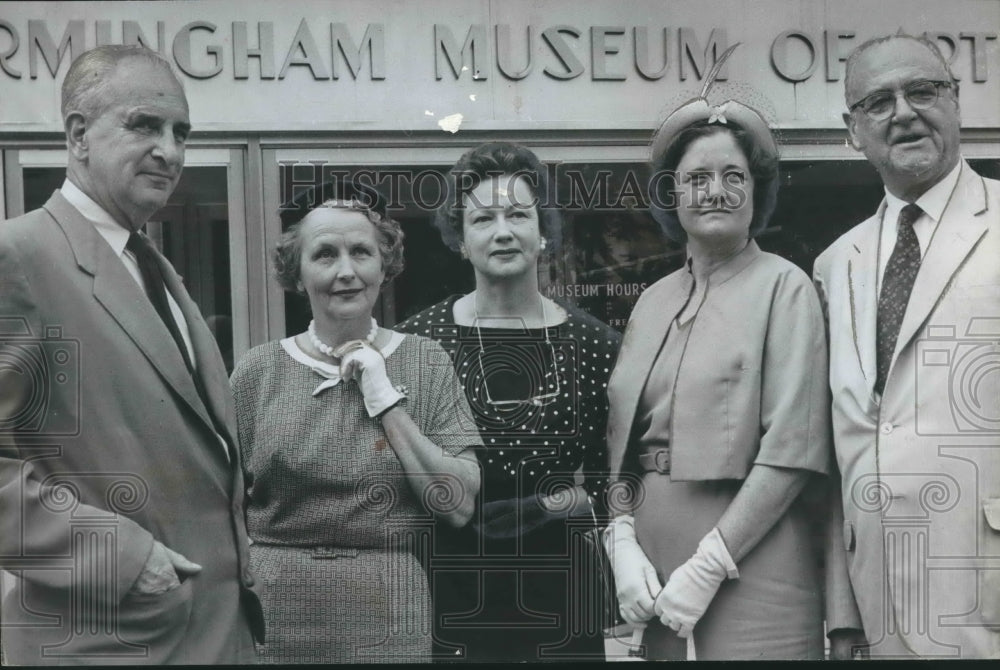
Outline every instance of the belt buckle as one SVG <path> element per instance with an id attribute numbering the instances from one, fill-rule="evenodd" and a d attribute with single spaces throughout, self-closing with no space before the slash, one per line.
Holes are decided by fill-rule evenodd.
<path id="1" fill-rule="evenodd" d="M 359 553 L 357 549 L 332 546 L 316 546 L 311 549 L 310 555 L 314 559 L 327 559 L 329 560 L 341 558 L 356 558 Z"/>
<path id="2" fill-rule="evenodd" d="M 668 449 L 662 449 L 655 452 L 653 456 L 653 461 L 656 471 L 661 474 L 670 474 L 670 453 Z"/>

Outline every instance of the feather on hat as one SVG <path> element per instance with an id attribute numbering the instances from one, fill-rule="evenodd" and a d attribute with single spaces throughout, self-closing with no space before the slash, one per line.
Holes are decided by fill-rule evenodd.
<path id="1" fill-rule="evenodd" d="M 655 133 L 651 143 L 651 161 L 654 167 L 658 167 L 667 151 L 680 132 L 690 126 L 700 122 L 725 125 L 735 124 L 752 135 L 755 144 L 768 151 L 777 154 L 777 147 L 766 120 L 757 110 L 734 99 L 727 100 L 717 105 L 712 105 L 708 99 L 709 93 L 716 81 L 717 76 L 728 58 L 741 43 L 737 42 L 728 48 L 721 56 L 707 74 L 700 95 L 685 102 L 670 114 Z"/>

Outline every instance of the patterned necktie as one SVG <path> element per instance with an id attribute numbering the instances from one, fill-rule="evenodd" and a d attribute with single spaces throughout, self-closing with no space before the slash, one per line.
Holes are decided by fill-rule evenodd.
<path id="1" fill-rule="evenodd" d="M 903 319 L 912 289 L 919 270 L 921 259 L 919 243 L 912 225 L 924 212 L 915 204 L 908 204 L 901 210 L 898 220 L 896 244 L 886 266 L 877 309 L 877 376 L 874 390 L 881 394 L 885 384 Z"/>
<path id="2" fill-rule="evenodd" d="M 193 368 L 185 342 L 170 309 L 165 285 L 162 273 L 154 252 L 147 238 L 134 231 L 129 237 L 126 248 L 134 254 L 145 286 L 146 293 L 164 324 L 177 344 L 189 372 L 193 372 Z"/>

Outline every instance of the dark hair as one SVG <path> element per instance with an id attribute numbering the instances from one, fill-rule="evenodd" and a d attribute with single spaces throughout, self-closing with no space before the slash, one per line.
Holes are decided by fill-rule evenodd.
<path id="1" fill-rule="evenodd" d="M 463 197 L 478 186 L 483 180 L 507 175 L 525 178 L 536 201 L 541 235 L 547 239 L 549 250 L 558 249 L 561 239 L 561 217 L 547 171 L 533 152 L 522 145 L 504 142 L 488 142 L 464 153 L 446 177 L 446 199 L 433 219 L 443 241 L 452 251 L 458 251 L 463 237 Z"/>
<path id="2" fill-rule="evenodd" d="M 853 70 L 859 57 L 866 51 L 874 47 L 895 39 L 906 39 L 914 41 L 928 49 L 931 53 L 940 63 L 949 77 L 956 99 L 959 93 L 959 82 L 946 59 L 935 42 L 922 35 L 916 36 L 900 32 L 896 34 L 872 38 L 860 44 L 851 51 L 845 63 L 845 83 L 844 91 L 846 104 L 850 106 L 853 102 L 847 99 L 847 91 Z"/>
<path id="3" fill-rule="evenodd" d="M 403 252 L 403 244 L 404 234 L 398 222 L 376 211 L 360 200 L 353 198 L 349 200 L 328 200 L 313 208 L 301 218 L 289 226 L 282 234 L 272 256 L 275 275 L 282 288 L 288 292 L 303 295 L 304 293 L 299 287 L 302 245 L 300 233 L 303 224 L 311 213 L 318 209 L 333 208 L 362 213 L 375 226 L 378 236 L 378 244 L 385 276 L 383 285 L 387 284 L 402 272 L 404 267 Z"/>
<path id="4" fill-rule="evenodd" d="M 650 196 L 656 203 L 670 203 L 675 205 L 661 208 L 656 217 L 666 235 L 677 243 L 686 243 L 687 236 L 677 216 L 675 199 L 671 194 L 678 189 L 674 177 L 678 165 L 691 145 L 698 139 L 726 131 L 734 138 L 747 160 L 750 172 L 754 180 L 753 203 L 753 213 L 748 234 L 753 237 L 765 229 L 775 208 L 779 183 L 778 174 L 779 158 L 773 151 L 754 142 L 752 135 L 731 120 L 725 125 L 701 120 L 680 131 L 664 153 L 661 162 L 652 166 L 656 192 Z"/>
<path id="5" fill-rule="evenodd" d="M 169 74 L 183 91 L 183 87 L 170 63 L 156 52 L 141 45 L 103 45 L 86 51 L 73 61 L 64 79 L 61 89 L 61 113 L 63 120 L 72 110 L 81 113 L 89 120 L 97 119 L 114 102 L 107 93 L 112 79 L 110 75 L 123 61 L 130 59 L 139 59 L 161 68 Z"/>

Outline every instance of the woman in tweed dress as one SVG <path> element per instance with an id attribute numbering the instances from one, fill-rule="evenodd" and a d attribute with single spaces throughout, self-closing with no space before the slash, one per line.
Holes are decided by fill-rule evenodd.
<path id="1" fill-rule="evenodd" d="M 283 288 L 307 295 L 314 319 L 307 332 L 254 348 L 241 360 L 232 377 L 248 487 L 248 523 L 254 572 L 262 580 L 269 639 L 261 651 L 264 662 L 409 662 L 429 660 L 431 647 L 430 598 L 420 555 L 437 517 L 457 527 L 470 520 L 478 487 L 478 469 L 470 448 L 481 443 L 445 352 L 435 342 L 379 328 L 370 314 L 383 285 L 402 270 L 402 231 L 385 213 L 375 192 L 343 181 L 332 200 L 307 194 L 315 209 L 283 208 L 283 234 L 273 260 Z"/>

